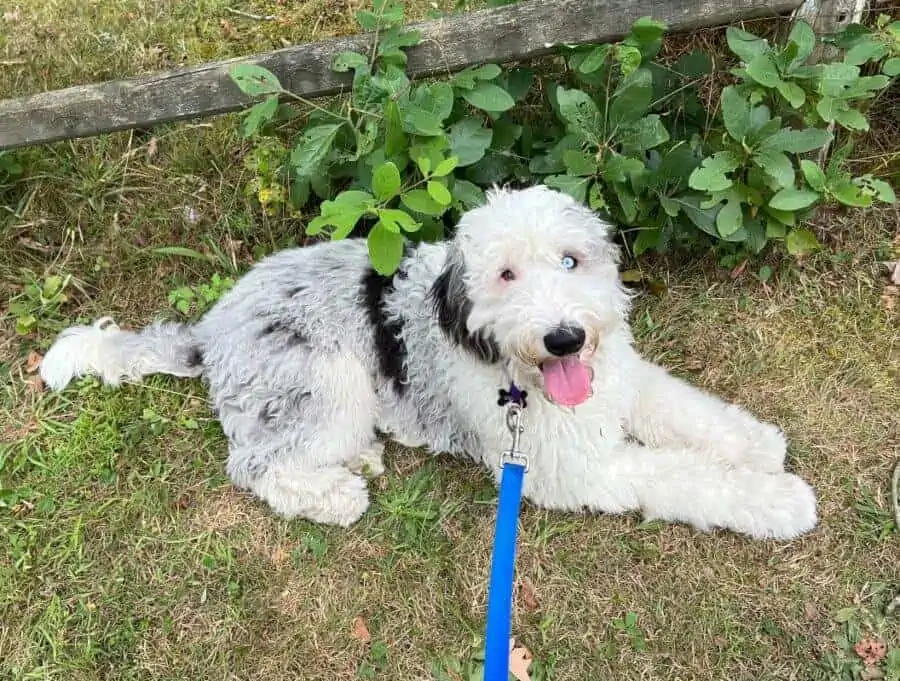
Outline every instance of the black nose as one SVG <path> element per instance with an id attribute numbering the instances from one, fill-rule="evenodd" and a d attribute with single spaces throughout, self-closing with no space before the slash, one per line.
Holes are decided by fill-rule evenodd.
<path id="1" fill-rule="evenodd" d="M 585 332 L 582 328 L 573 326 L 562 326 L 545 335 L 543 339 L 545 346 L 550 353 L 556 356 L 563 356 L 572 354 L 578 352 L 584 344 L 586 336 Z"/>

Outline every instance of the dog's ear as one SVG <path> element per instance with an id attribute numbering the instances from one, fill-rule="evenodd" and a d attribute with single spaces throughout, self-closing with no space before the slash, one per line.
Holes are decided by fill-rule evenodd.
<path id="1" fill-rule="evenodd" d="M 469 331 L 468 322 L 473 304 L 468 294 L 465 279 L 465 266 L 460 253 L 451 247 L 443 270 L 432 285 L 430 293 L 435 317 L 440 328 L 450 341 L 462 347 L 482 361 L 488 363 L 496 363 L 500 358 L 500 350 L 495 340 L 488 334 L 480 330 L 474 333 Z"/>

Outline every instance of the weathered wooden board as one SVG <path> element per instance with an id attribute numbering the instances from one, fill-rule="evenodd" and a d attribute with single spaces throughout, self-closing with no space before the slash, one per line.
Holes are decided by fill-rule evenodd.
<path id="1" fill-rule="evenodd" d="M 0 102 L 0 150 L 87 136 L 234 111 L 247 105 L 247 99 L 229 78 L 229 69 L 241 61 L 262 65 L 276 74 L 287 89 L 309 98 L 335 94 L 347 89 L 350 78 L 329 69 L 334 55 L 345 50 L 365 51 L 372 37 L 362 35 L 303 44 L 260 55 L 178 69 L 143 77 L 68 88 Z M 424 77 L 451 72 L 476 64 L 526 59 L 549 53 L 557 45 L 611 41 L 625 36 L 635 20 L 646 15 L 666 22 L 674 33 L 746 19 L 789 13 L 800 5 L 801 0 L 533 0 L 497 8 L 451 16 L 440 20 L 414 25 L 423 35 L 422 43 L 408 51 L 410 77 Z"/>

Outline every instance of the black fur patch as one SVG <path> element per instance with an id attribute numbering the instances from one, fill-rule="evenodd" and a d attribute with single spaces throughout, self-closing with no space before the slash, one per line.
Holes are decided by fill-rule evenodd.
<path id="1" fill-rule="evenodd" d="M 286 297 L 291 298 L 306 290 L 306 287 L 302 285 L 288 289 L 286 293 Z"/>
<path id="2" fill-rule="evenodd" d="M 274 320 L 267 324 L 260 332 L 258 336 L 261 339 L 267 336 L 277 333 L 281 333 L 284 335 L 285 343 L 288 348 L 296 346 L 307 342 L 308 338 L 299 330 L 289 327 L 279 320 Z"/>
<path id="3" fill-rule="evenodd" d="M 499 347 L 493 337 L 480 331 L 473 334 L 468 331 L 467 323 L 473 304 L 471 300 L 463 293 L 463 287 L 460 282 L 462 275 L 462 267 L 458 264 L 449 264 L 435 281 L 430 292 L 436 317 L 440 327 L 449 340 L 460 346 L 483 362 L 491 364 L 496 363 L 501 359 Z"/>
<path id="4" fill-rule="evenodd" d="M 401 337 L 403 321 L 395 319 L 388 319 L 384 306 L 385 296 L 394 290 L 393 278 L 383 276 L 370 267 L 361 281 L 362 295 L 369 322 L 373 326 L 374 342 L 381 375 L 385 378 L 391 380 L 398 395 L 404 394 L 406 387 L 406 369 L 405 365 L 407 353 L 405 343 Z"/>
<path id="5" fill-rule="evenodd" d="M 200 348 L 196 346 L 192 346 L 189 350 L 186 360 L 186 363 L 189 368 L 195 368 L 200 367 L 203 363 L 203 354 Z"/>

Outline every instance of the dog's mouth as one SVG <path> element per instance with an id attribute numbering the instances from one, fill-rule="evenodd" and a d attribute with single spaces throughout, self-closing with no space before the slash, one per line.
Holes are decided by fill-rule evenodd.
<path id="1" fill-rule="evenodd" d="M 551 401 L 561 406 L 574 407 L 583 403 L 592 396 L 593 369 L 575 354 L 563 357 L 544 360 L 538 366 L 543 378 L 544 386 L 544 392 Z"/>

